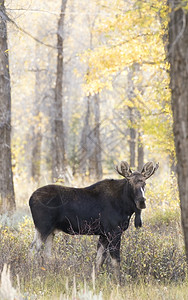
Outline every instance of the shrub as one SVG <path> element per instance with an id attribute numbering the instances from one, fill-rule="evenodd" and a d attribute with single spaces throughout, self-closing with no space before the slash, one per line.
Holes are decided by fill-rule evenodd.
<path id="1" fill-rule="evenodd" d="M 183 250 L 183 242 L 176 239 L 177 233 L 175 228 L 171 228 L 171 232 L 174 233 L 169 235 L 169 231 L 161 232 L 161 229 L 153 231 L 151 227 L 146 226 L 141 230 L 135 230 L 131 228 L 126 237 L 126 232 L 122 241 L 122 252 L 124 260 L 122 269 L 124 273 L 131 279 L 135 279 L 139 280 L 144 278 L 145 281 L 148 281 L 154 278 L 160 281 L 175 281 L 184 280 L 186 276 L 186 261 L 185 254 Z"/>
<path id="2" fill-rule="evenodd" d="M 24 212 L 19 211 L 11 217 L 3 214 L 0 218 L 0 271 L 2 271 L 4 264 L 9 264 L 14 284 L 15 284 L 19 275 L 21 289 L 23 295 L 32 295 L 33 299 L 44 297 L 54 294 L 68 294 L 67 281 L 70 286 L 74 286 L 74 277 L 77 284 L 77 288 L 80 292 L 83 288 L 83 282 L 86 280 L 91 291 L 92 288 L 91 274 L 95 260 L 98 236 L 71 236 L 61 233 L 55 236 L 52 259 L 48 261 L 39 260 L 35 255 L 32 260 L 28 255 L 29 251 L 29 246 L 33 238 L 34 232 L 34 227 L 33 222 L 30 216 Z M 148 283 L 153 281 L 165 283 L 170 282 L 182 282 L 186 277 L 186 262 L 184 250 L 184 245 L 180 222 L 179 201 L 177 191 L 176 180 L 172 175 L 171 179 L 156 183 L 154 191 L 149 184 L 147 189 L 148 206 L 143 215 L 144 225 L 141 229 L 135 231 L 132 219 L 129 229 L 123 233 L 121 251 L 122 261 L 121 263 L 123 283 L 142 282 Z M 100 289 L 109 289 L 109 281 L 111 285 L 111 279 L 112 269 L 108 258 L 103 273 L 98 277 L 96 291 L 99 296 Z"/>

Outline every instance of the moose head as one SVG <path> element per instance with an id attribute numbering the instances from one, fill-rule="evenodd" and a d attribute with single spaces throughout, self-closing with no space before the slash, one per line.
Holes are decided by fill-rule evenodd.
<path id="1" fill-rule="evenodd" d="M 158 168 L 159 167 L 159 163 L 155 165 L 154 164 L 153 162 L 147 162 L 143 167 L 141 172 L 136 171 L 132 172 L 127 162 L 121 160 L 120 164 L 115 167 L 116 171 L 122 176 L 126 178 L 130 185 L 132 189 L 132 193 L 133 195 L 134 201 L 138 209 L 143 209 L 146 207 L 145 202 L 146 200 L 144 194 L 146 182 L 147 179 L 153 175 Z"/>

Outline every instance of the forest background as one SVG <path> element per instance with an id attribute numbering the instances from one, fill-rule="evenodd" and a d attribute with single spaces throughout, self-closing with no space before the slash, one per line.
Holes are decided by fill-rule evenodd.
<path id="1" fill-rule="evenodd" d="M 73 240 L 57 238 L 57 246 L 55 250 L 56 264 L 33 270 L 27 277 L 24 270 L 30 267 L 25 260 L 29 243 L 32 239 L 33 227 L 28 210 L 28 200 L 33 190 L 39 186 L 53 182 L 76 186 L 84 186 L 103 178 L 118 177 L 113 168 L 121 160 L 127 160 L 132 169 L 140 170 L 146 161 L 160 162 L 158 173 L 148 184 L 148 200 L 147 213 L 144 214 L 146 226 L 143 233 L 135 233 L 132 228 L 127 238 L 130 245 L 139 239 L 141 247 L 132 254 L 130 246 L 122 251 L 132 258 L 124 263 L 125 280 L 139 279 L 145 273 L 145 280 L 151 284 L 151 278 L 164 283 L 171 281 L 184 283 L 186 276 L 185 256 L 180 222 L 179 201 L 176 179 L 176 164 L 173 134 L 169 65 L 167 57 L 169 10 L 166 1 L 80 1 L 72 0 L 39 2 L 19 0 L 6 2 L 8 48 L 6 52 L 9 57 L 9 63 L 11 83 L 11 137 L 12 165 L 16 205 L 19 209 L 15 218 L 1 216 L 1 232 L 2 246 L 6 240 L 7 249 L 1 261 L 1 270 L 5 262 L 10 264 L 14 280 L 17 274 L 21 277 L 21 290 L 34 295 L 50 295 L 54 293 L 53 284 L 49 279 L 51 274 L 62 275 L 63 271 L 69 279 L 73 287 L 72 293 L 77 293 L 75 281 L 69 277 L 67 272 L 75 273 L 79 280 L 89 276 L 94 256 L 93 240 L 88 237 L 87 244 L 84 238 L 80 249 L 77 237 Z M 55 280 L 55 293 L 70 293 L 65 280 L 61 282 L 62 289 Z M 108 283 L 110 272 L 107 268 L 105 276 L 98 285 L 99 292 L 102 282 Z M 23 244 L 21 249 L 17 233 L 22 232 L 25 227 L 25 233 L 22 237 Z M 67 261 L 60 262 L 57 258 L 63 251 Z M 115 287 L 111 292 L 116 294 L 115 298 L 121 297 Z M 171 287 L 164 290 L 168 300 Z M 78 270 L 78 260 L 82 263 L 82 271 Z M 92 280 L 93 291 L 98 290 Z M 11 254 L 8 246 L 16 249 Z M 69 257 L 74 245 L 74 256 Z M 38 283 L 34 282 L 36 275 L 40 279 Z M 129 292 L 134 294 L 138 292 L 132 288 Z M 144 299 L 146 292 L 141 283 Z M 109 297 L 109 293 L 104 292 L 104 297 Z M 82 257 L 86 255 L 86 266 Z M 133 268 L 137 261 L 137 272 Z M 182 292 L 188 290 L 186 285 Z M 78 289 L 82 290 L 81 282 Z M 83 270 L 85 277 L 81 276 Z M 174 295 L 180 291 L 175 290 Z"/>
<path id="2" fill-rule="evenodd" d="M 168 64 L 165 60 L 165 52 L 164 41 L 167 22 L 167 11 L 161 0 L 152 7 L 150 3 L 130 2 L 126 5 L 122 0 L 111 3 L 92 1 L 86 5 L 83 0 L 79 5 L 76 1 L 67 1 L 63 26 L 59 29 L 63 39 L 63 87 L 62 96 L 64 136 L 64 164 L 67 168 L 67 172 L 83 178 L 87 177 L 101 178 L 103 174 L 107 176 L 113 172 L 114 166 L 121 160 L 127 160 L 131 167 L 140 169 L 146 160 L 160 161 L 163 171 L 169 174 L 174 165 L 174 149 L 172 129 L 172 117 L 170 103 Z M 28 183 L 32 179 L 40 185 L 54 180 L 53 162 L 55 149 L 54 132 L 54 125 L 57 61 L 57 31 L 61 5 L 60 1 L 44 3 L 41 1 L 36 4 L 19 1 L 7 3 L 7 12 L 19 27 L 33 35 L 37 41 L 10 23 L 8 28 L 8 37 L 11 80 L 12 102 L 12 147 L 15 190 L 20 182 L 25 182 L 28 190 Z M 56 177 L 64 177 L 60 169 Z M 20 197 L 18 188 L 16 195 Z"/>

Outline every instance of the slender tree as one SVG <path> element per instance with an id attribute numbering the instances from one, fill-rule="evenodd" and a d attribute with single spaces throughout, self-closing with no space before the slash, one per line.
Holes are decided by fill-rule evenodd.
<path id="1" fill-rule="evenodd" d="M 136 129 L 134 128 L 135 120 L 135 109 L 132 104 L 132 106 L 128 106 L 128 110 L 129 126 L 129 143 L 130 161 L 130 165 L 131 167 L 135 167 L 136 155 Z M 133 80 L 135 68 L 133 64 L 131 68 L 130 66 L 130 69 L 128 73 L 127 82 L 127 90 L 128 100 L 131 102 L 133 102 L 133 98 L 135 97 L 134 90 L 135 88 Z"/>
<path id="2" fill-rule="evenodd" d="M 141 121 L 141 115 L 138 109 L 135 107 L 134 103 L 134 99 L 136 96 L 135 89 L 138 89 L 141 94 L 142 92 L 142 88 L 139 84 L 135 85 L 134 81 L 134 77 L 139 75 L 140 69 L 140 65 L 137 63 L 135 63 L 130 67 L 127 79 L 127 84 L 128 92 L 127 90 L 128 99 L 131 104 L 132 101 L 132 106 L 128 106 L 128 110 L 129 126 L 129 136 L 130 166 L 135 168 L 136 164 L 136 144 L 137 146 L 137 166 L 139 170 L 141 170 L 143 166 L 144 162 L 144 148 L 141 136 L 142 136 L 142 133 L 139 128 L 135 128 L 136 123 Z"/>
<path id="3" fill-rule="evenodd" d="M 59 17 L 57 33 L 57 70 L 56 77 L 55 94 L 54 117 L 54 126 L 53 130 L 54 138 L 54 153 L 52 170 L 52 174 L 53 178 L 64 177 L 65 167 L 65 148 L 64 133 L 63 110 L 63 61 L 64 55 L 63 51 L 64 41 L 64 27 L 65 13 L 67 2 L 67 0 L 62 0 L 60 17 Z"/>
<path id="4" fill-rule="evenodd" d="M 134 115 L 134 108 L 132 107 L 128 107 L 128 111 L 130 124 L 129 132 L 130 130 L 129 141 L 130 157 L 130 165 L 131 167 L 135 167 L 136 153 L 136 131 L 134 127 L 135 120 Z"/>
<path id="5" fill-rule="evenodd" d="M 31 171 L 31 175 L 34 180 L 39 184 L 40 176 L 41 153 L 42 136 L 41 131 L 41 119 L 40 115 L 41 109 L 41 71 L 39 65 L 38 66 L 39 50 L 38 43 L 36 43 L 35 50 L 35 58 L 36 64 L 35 69 L 32 71 L 35 72 L 35 96 L 33 102 L 33 114 L 34 120 L 32 136 L 32 150 Z"/>
<path id="6" fill-rule="evenodd" d="M 100 98 L 99 94 L 95 94 L 94 97 L 93 101 L 94 103 L 94 124 L 94 133 L 95 143 L 94 150 L 95 172 L 95 176 L 98 180 L 99 179 L 102 177 L 102 149 L 100 133 L 100 121 L 101 123 L 100 114 Z"/>
<path id="7" fill-rule="evenodd" d="M 7 18 L 5 10 L 4 0 L 0 4 L 0 74 L 0 122 L 0 209 L 2 212 L 6 211 L 10 211 L 15 209 L 15 199 L 14 194 L 13 179 L 11 159 L 11 97 L 10 84 L 9 61 L 8 55 L 7 36 L 7 28 L 6 24 Z"/>
<path id="8" fill-rule="evenodd" d="M 137 158 L 138 162 L 138 170 L 140 170 L 141 171 L 143 167 L 144 163 L 144 148 L 142 140 L 142 136 L 140 132 L 138 132 L 137 143 L 137 150 L 138 160 Z"/>
<path id="9" fill-rule="evenodd" d="M 87 105 L 86 110 L 83 127 L 81 135 L 81 139 L 79 153 L 79 171 L 82 175 L 84 177 L 87 171 L 88 161 L 89 154 L 87 153 L 89 152 L 88 147 L 88 137 L 90 133 L 90 124 L 89 120 L 90 114 L 90 97 L 87 97 L 86 100 Z"/>
<path id="10" fill-rule="evenodd" d="M 174 120 L 173 126 L 177 160 L 177 164 L 178 182 L 181 205 L 181 210 L 182 224 L 184 233 L 187 261 L 188 259 L 188 50 L 188 11 L 181 8 L 181 1 L 169 0 L 169 4 L 171 9 L 169 28 L 169 50 L 170 72 L 172 99 L 173 120 Z"/>
<path id="11" fill-rule="evenodd" d="M 102 151 L 100 133 L 100 96 L 97 92 L 96 94 L 87 96 L 87 106 L 84 125 L 82 132 L 81 143 L 80 170 L 83 175 L 88 169 L 89 176 L 98 179 L 102 178 Z M 93 49 L 94 45 L 93 44 L 94 39 L 93 34 L 93 30 L 95 26 L 96 18 L 97 14 L 91 17 L 88 12 L 87 19 L 88 17 L 89 39 L 89 49 Z M 91 72 L 88 68 L 87 73 Z"/>
<path id="12" fill-rule="evenodd" d="M 89 161 L 89 175 L 94 178 L 99 179 L 102 177 L 102 166 L 101 157 L 102 157 L 100 133 L 100 99 L 99 94 L 95 94 L 94 96 L 90 97 L 90 107 L 91 105 L 90 113 L 91 113 L 90 117 L 90 121 L 91 123 L 90 128 L 92 128 L 89 133 L 88 138 Z"/>
<path id="13" fill-rule="evenodd" d="M 84 176 L 88 170 L 88 172 L 90 177 L 98 179 L 102 178 L 102 164 L 101 157 L 102 155 L 101 150 L 100 127 L 100 98 L 98 94 L 93 95 L 95 96 L 87 96 L 87 106 L 82 134 L 81 139 L 80 155 L 80 159 L 79 168 L 82 175 Z"/>
<path id="14" fill-rule="evenodd" d="M 32 144 L 32 154 L 31 169 L 31 173 L 32 177 L 35 181 L 39 183 L 40 178 L 40 174 L 41 154 L 41 149 L 42 139 L 41 128 L 40 121 L 41 123 L 40 110 L 40 99 L 39 94 L 40 74 L 40 70 L 38 69 L 36 69 L 35 85 L 35 96 L 33 115 L 36 120 L 34 126 L 33 124 Z"/>

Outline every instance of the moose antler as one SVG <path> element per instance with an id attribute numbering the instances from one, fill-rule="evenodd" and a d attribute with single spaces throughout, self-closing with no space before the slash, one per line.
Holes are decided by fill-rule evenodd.
<path id="1" fill-rule="evenodd" d="M 123 161 L 121 161 L 120 164 L 118 164 L 115 168 L 116 171 L 122 176 L 128 179 L 131 176 L 132 172 L 127 162 Z"/>
<path id="2" fill-rule="evenodd" d="M 158 168 L 159 167 L 159 163 L 158 162 L 155 166 L 153 162 L 147 162 L 143 167 L 142 171 L 141 172 L 143 176 L 147 179 L 153 175 Z"/>

